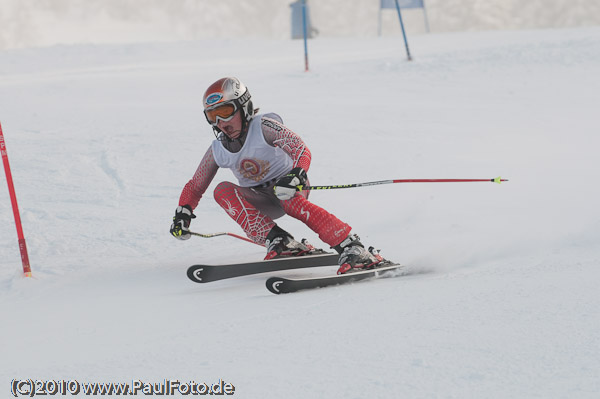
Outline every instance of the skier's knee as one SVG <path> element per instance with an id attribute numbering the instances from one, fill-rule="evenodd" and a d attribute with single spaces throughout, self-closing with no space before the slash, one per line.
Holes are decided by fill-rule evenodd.
<path id="1" fill-rule="evenodd" d="M 226 197 L 229 197 L 234 190 L 236 186 L 236 185 L 232 183 L 227 181 L 223 181 L 218 184 L 213 191 L 214 198 L 218 203 L 222 198 Z"/>

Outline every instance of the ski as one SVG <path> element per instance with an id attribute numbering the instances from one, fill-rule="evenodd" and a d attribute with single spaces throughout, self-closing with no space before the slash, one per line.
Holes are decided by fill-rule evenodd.
<path id="1" fill-rule="evenodd" d="M 324 253 L 326 254 L 307 255 L 292 257 L 279 258 L 254 262 L 220 265 L 194 265 L 189 267 L 187 271 L 187 276 L 193 281 L 199 283 L 204 283 L 237 277 L 261 273 L 292 269 L 327 266 L 332 266 L 336 265 L 339 257 L 338 253 Z"/>
<path id="2" fill-rule="evenodd" d="M 320 277 L 297 279 L 291 279 L 279 277 L 271 277 L 266 282 L 266 286 L 269 291 L 275 294 L 290 293 L 297 291 L 344 284 L 371 278 L 378 278 L 383 276 L 393 274 L 391 273 L 402 268 L 401 264 L 395 264 L 391 263 L 368 270 L 355 271 L 340 275 L 336 275 L 324 277 Z"/>

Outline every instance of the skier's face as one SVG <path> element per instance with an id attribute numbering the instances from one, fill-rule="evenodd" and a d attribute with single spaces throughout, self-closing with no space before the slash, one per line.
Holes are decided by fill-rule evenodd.
<path id="1" fill-rule="evenodd" d="M 222 131 L 231 139 L 236 139 L 240 136 L 242 128 L 242 123 L 241 114 L 240 110 L 237 110 L 234 115 L 232 119 L 228 121 L 224 121 L 219 118 L 216 126 Z"/>

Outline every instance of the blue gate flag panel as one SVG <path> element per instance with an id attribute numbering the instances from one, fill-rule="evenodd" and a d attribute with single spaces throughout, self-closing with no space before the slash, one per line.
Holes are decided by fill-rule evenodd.
<path id="1" fill-rule="evenodd" d="M 411 8 L 424 8 L 424 0 L 398 0 L 399 7 L 404 9 Z M 392 8 L 394 9 L 396 8 L 396 4 L 395 0 L 380 0 L 381 8 L 384 9 Z"/>

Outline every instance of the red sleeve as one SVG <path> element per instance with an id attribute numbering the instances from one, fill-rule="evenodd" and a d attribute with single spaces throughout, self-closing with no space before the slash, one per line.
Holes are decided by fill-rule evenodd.
<path id="1" fill-rule="evenodd" d="M 211 146 L 209 148 L 202 159 L 193 177 L 185 186 L 181 194 L 179 201 L 179 206 L 187 205 L 191 206 L 194 210 L 197 206 L 199 201 L 212 181 L 218 170 L 218 166 L 215 162 Z"/>
<path id="2" fill-rule="evenodd" d="M 263 134 L 267 143 L 271 145 L 276 146 L 282 149 L 292 158 L 294 167 L 300 167 L 306 171 L 309 169 L 311 161 L 311 152 L 300 137 L 281 123 L 271 118 L 263 117 L 261 121 L 261 125 Z"/>

